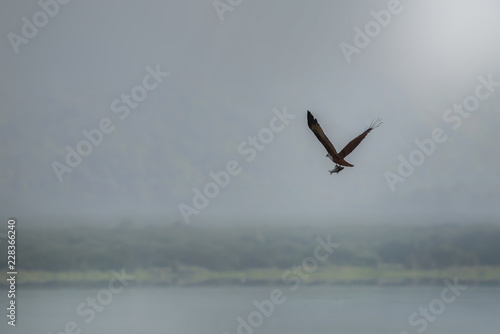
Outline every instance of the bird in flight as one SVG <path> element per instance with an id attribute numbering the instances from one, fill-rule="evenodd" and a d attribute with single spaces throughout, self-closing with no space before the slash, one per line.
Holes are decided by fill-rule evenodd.
<path id="1" fill-rule="evenodd" d="M 341 166 L 350 167 L 354 166 L 348 162 L 343 159 L 352 152 L 360 143 L 366 136 L 369 132 L 378 127 L 382 124 L 381 118 L 372 122 L 368 128 L 361 134 L 352 140 L 338 153 L 333 145 L 323 131 L 321 127 L 318 123 L 316 118 L 307 110 L 307 116 L 308 126 L 323 145 L 329 154 L 325 156 L 329 158 L 336 164 L 334 169 L 330 170 L 330 175 L 334 173 L 338 173 L 345 168 Z"/>

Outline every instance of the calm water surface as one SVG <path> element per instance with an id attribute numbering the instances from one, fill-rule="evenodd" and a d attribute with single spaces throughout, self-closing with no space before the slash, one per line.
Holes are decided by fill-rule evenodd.
<path id="1" fill-rule="evenodd" d="M 7 325 L 5 307 L 0 333 L 84 333 L 88 334 L 97 333 L 170 333 L 195 334 L 204 333 L 223 334 L 227 333 L 296 334 L 311 333 L 320 334 L 395 333 L 434 333 L 445 334 L 500 333 L 500 287 L 469 287 L 456 296 L 450 290 L 443 293 L 444 285 L 433 287 L 388 287 L 302 286 L 293 292 L 288 286 L 276 287 L 232 287 L 148 288 L 126 287 L 122 292 L 113 294 L 96 288 L 76 289 L 42 289 L 18 287 L 17 302 L 17 324 L 15 328 Z M 1 305 L 7 305 L 6 290 L 0 296 Z M 270 301 L 272 293 L 277 303 Z"/>

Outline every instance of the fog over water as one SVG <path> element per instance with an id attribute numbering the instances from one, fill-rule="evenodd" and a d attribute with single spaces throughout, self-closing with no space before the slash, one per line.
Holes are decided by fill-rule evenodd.
<path id="1" fill-rule="evenodd" d="M 68 322 L 83 333 L 95 333 L 110 332 L 126 334 L 130 333 L 162 331 L 191 334 L 203 332 L 216 333 L 260 333 L 267 334 L 283 332 L 297 334 L 310 330 L 320 334 L 327 333 L 354 334 L 370 332 L 385 333 L 446 333 L 467 334 L 476 329 L 486 333 L 493 333 L 498 326 L 494 311 L 498 303 L 498 288 L 468 288 L 450 304 L 442 302 L 445 308 L 440 308 L 438 298 L 445 285 L 437 287 L 404 288 L 392 287 L 305 287 L 293 292 L 287 286 L 281 287 L 283 303 L 270 307 L 265 302 L 275 287 L 223 288 L 198 287 L 192 288 L 154 288 L 144 289 L 130 288 L 113 296 L 109 304 L 103 305 L 100 312 L 85 304 L 87 298 L 96 298 L 97 289 L 71 289 L 42 291 L 29 289 L 23 292 L 25 303 L 23 310 L 25 318 L 12 332 L 27 334 L 36 332 L 49 333 L 62 333 Z M 258 309 L 255 304 L 266 310 L 268 316 L 256 316 Z M 425 309 L 427 313 L 419 313 L 419 309 Z M 0 329 L 7 329 L 3 322 Z M 80 312 L 75 311 L 81 303 Z"/>
<path id="2" fill-rule="evenodd" d="M 1 206 L 7 216 L 30 217 L 53 214 L 141 217 L 151 216 L 200 223 L 245 215 L 278 218 L 327 219 L 333 216 L 359 221 L 398 221 L 402 218 L 443 221 L 498 218 L 499 160 L 499 64 L 500 46 L 492 42 L 497 37 L 499 4 L 491 1 L 401 1 L 399 5 L 385 1 L 346 3 L 339 1 L 254 1 L 222 6 L 223 1 L 162 2 L 153 0 L 139 3 L 131 1 L 110 2 L 86 1 L 44 7 L 36 2 L 11 2 L 0 5 L 0 30 L 3 34 L 0 92 L 0 154 Z M 327 171 L 334 166 L 325 156 L 326 152 L 306 125 L 306 110 L 311 110 L 338 150 L 380 116 L 385 123 L 370 134 L 346 160 L 356 166 L 331 177 Z M 225 170 L 232 161 L 230 179 L 210 188 L 211 173 Z M 197 190 L 212 197 L 195 205 Z"/>
<path id="3" fill-rule="evenodd" d="M 34 0 L 1 2 L 0 7 L 0 242 L 1 257 L 12 256 L 0 268 L 9 279 L 0 283 L 1 333 L 219 333 L 223 334 L 312 333 L 493 333 L 497 328 L 500 275 L 500 61 L 500 2 L 491 0 L 375 0 L 371 1 L 291 0 L 89 1 Z M 345 160 L 353 165 L 332 176 L 328 171 L 335 167 L 306 121 L 309 109 L 339 153 L 343 147 L 380 117 L 384 123 L 372 131 Z"/>

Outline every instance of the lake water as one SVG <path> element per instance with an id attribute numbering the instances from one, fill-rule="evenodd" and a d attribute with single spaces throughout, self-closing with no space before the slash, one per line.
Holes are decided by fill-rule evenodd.
<path id="1" fill-rule="evenodd" d="M 500 287 L 468 287 L 462 290 L 453 291 L 443 286 L 427 287 L 300 286 L 293 292 L 288 286 L 276 287 L 173 287 L 151 288 L 125 287 L 122 291 L 113 293 L 97 288 L 73 289 L 47 289 L 18 287 L 16 328 L 8 326 L 4 308 L 0 332 L 24 334 L 44 333 L 120 333 L 225 334 L 241 333 L 282 334 L 343 334 L 372 333 L 381 334 L 418 333 L 422 332 L 443 334 L 500 333 Z M 1 305 L 7 305 L 6 292 L 3 288 L 0 298 Z"/>

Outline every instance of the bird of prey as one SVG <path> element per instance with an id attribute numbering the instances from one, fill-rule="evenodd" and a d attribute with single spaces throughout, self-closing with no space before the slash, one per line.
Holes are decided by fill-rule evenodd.
<path id="1" fill-rule="evenodd" d="M 341 166 L 350 167 L 354 166 L 348 162 L 343 159 L 352 152 L 360 143 L 366 136 L 369 132 L 378 127 L 382 124 L 381 118 L 372 122 L 364 132 L 352 140 L 338 153 L 335 148 L 323 131 L 321 127 L 318 123 L 316 118 L 314 118 L 310 111 L 307 111 L 307 116 L 308 126 L 323 145 L 327 151 L 326 157 L 330 158 L 335 164 L 335 168 L 329 171 L 330 175 L 334 173 L 338 173 L 345 168 Z"/>

